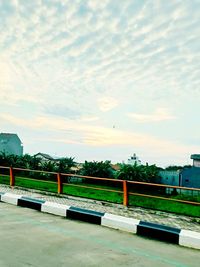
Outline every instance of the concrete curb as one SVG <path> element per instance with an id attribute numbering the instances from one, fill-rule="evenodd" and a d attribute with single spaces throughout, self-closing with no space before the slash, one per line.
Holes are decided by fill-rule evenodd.
<path id="1" fill-rule="evenodd" d="M 111 214 L 84 209 L 72 206 L 65 205 L 33 198 L 23 196 L 10 193 L 0 193 L 0 201 L 19 206 L 34 209 L 43 212 L 61 216 L 65 217 L 69 219 L 78 220 L 100 225 L 136 234 L 142 236 L 153 238 L 158 240 L 180 245 L 183 246 L 198 249 L 200 249 L 200 233 L 172 227 L 157 224 L 138 220 L 134 219 Z"/>

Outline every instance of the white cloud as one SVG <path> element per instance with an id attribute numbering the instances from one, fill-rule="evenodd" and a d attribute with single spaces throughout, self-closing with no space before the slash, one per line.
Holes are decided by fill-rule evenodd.
<path id="1" fill-rule="evenodd" d="M 130 146 L 138 149 L 144 147 L 150 151 L 154 151 L 154 153 L 161 153 L 164 151 L 166 155 L 172 155 L 172 153 L 186 153 L 190 147 L 191 148 L 194 146 L 185 146 L 176 142 L 175 142 L 161 138 L 155 137 L 153 135 L 137 132 L 133 132 L 129 131 L 119 130 L 115 128 L 109 128 L 97 125 L 93 125 L 89 122 L 85 123 L 84 121 L 73 121 L 61 118 L 54 119 L 50 116 L 42 116 L 35 118 L 31 120 L 22 118 L 17 118 L 13 116 L 8 114 L 2 115 L 0 114 L 1 121 L 16 125 L 19 127 L 41 132 L 48 132 L 54 133 L 55 138 L 50 138 L 56 142 L 86 144 L 90 146 L 100 147 L 117 145 L 118 146 Z"/>
<path id="2" fill-rule="evenodd" d="M 129 117 L 134 119 L 135 121 L 143 123 L 150 122 L 159 122 L 168 120 L 172 120 L 176 119 L 176 117 L 170 114 L 167 110 L 167 109 L 162 108 L 157 108 L 153 114 L 147 114 L 131 113 L 127 114 Z"/>
<path id="3" fill-rule="evenodd" d="M 117 107 L 118 103 L 118 100 L 112 97 L 103 97 L 99 99 L 98 100 L 99 109 L 104 112 L 110 111 L 111 110 L 116 107 Z"/>

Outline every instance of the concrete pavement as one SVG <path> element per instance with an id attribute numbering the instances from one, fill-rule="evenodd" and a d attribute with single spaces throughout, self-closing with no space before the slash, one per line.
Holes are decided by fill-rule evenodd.
<path id="1" fill-rule="evenodd" d="M 1 202 L 0 207 L 0 266 L 5 267 L 21 267 L 30 266 L 35 267 L 37 266 L 48 267 L 52 266 L 57 267 L 68 266 L 85 267 L 94 267 L 135 266 L 154 266 L 167 267 L 171 266 L 182 267 L 195 267 L 199 266 L 200 256 L 199 251 L 149 239 L 143 238 L 127 233 L 91 224 L 70 220 L 63 219 L 62 217 L 39 212 L 31 209 L 23 208 Z"/>

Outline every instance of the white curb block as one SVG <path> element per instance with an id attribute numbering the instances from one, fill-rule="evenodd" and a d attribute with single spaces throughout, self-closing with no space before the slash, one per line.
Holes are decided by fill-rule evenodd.
<path id="1" fill-rule="evenodd" d="M 52 214 L 66 217 L 66 213 L 67 209 L 68 209 L 71 207 L 63 204 L 59 204 L 52 202 L 48 202 L 47 200 L 43 205 L 42 203 L 41 211 L 44 212 Z"/>
<path id="2" fill-rule="evenodd" d="M 20 195 L 9 193 L 5 193 L 5 194 L 1 196 L 1 201 L 4 202 L 11 204 L 18 205 L 18 199 L 22 197 L 22 195 Z"/>
<path id="3" fill-rule="evenodd" d="M 181 230 L 179 237 L 179 245 L 193 248 L 198 249 L 200 249 L 200 233 L 192 231 L 186 230 Z"/>
<path id="4" fill-rule="evenodd" d="M 105 213 L 105 214 L 102 218 L 101 225 L 108 227 L 125 231 L 133 233 L 137 233 L 137 225 L 138 225 L 140 221 L 136 219 L 128 218 L 116 215 Z"/>

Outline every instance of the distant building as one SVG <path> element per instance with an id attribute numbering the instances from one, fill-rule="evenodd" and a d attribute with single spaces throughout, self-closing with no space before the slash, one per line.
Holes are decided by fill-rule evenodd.
<path id="1" fill-rule="evenodd" d="M 161 178 L 161 184 L 164 184 L 173 186 L 177 186 L 193 188 L 200 188 L 200 154 L 195 154 L 191 155 L 191 159 L 193 159 L 193 166 L 191 167 L 185 167 L 181 170 L 173 171 L 164 170 L 159 172 L 159 174 Z M 177 189 L 178 194 L 180 192 L 186 194 L 191 194 L 191 192 L 187 190 L 181 189 Z M 172 189 L 168 188 L 170 189 L 166 189 L 167 194 L 168 193 L 172 192 Z M 192 191 L 192 194 L 198 194 L 198 192 L 196 191 Z"/>
<path id="2" fill-rule="evenodd" d="M 159 171 L 159 174 L 161 178 L 160 183 L 163 184 L 175 186 L 179 186 L 180 185 L 180 181 L 179 177 L 180 175 L 180 171 L 175 171 L 161 170 L 163 171 Z"/>
<path id="3" fill-rule="evenodd" d="M 38 152 L 40 153 L 35 154 L 34 157 L 37 158 L 41 158 L 43 162 L 44 161 L 59 161 L 59 159 L 56 159 L 49 155 L 49 154 Z"/>
<path id="4" fill-rule="evenodd" d="M 196 188 L 200 188 L 200 168 L 198 167 L 193 167 L 191 168 L 186 168 L 181 171 L 180 178 L 181 182 L 181 186 L 186 187 Z"/>
<path id="5" fill-rule="evenodd" d="M 180 172 L 179 170 L 175 171 L 167 170 L 161 170 L 163 171 L 159 171 L 160 181 L 159 183 L 172 186 L 180 186 Z M 167 194 L 171 194 L 173 192 L 173 188 L 166 188 L 166 192 Z"/>
<path id="6" fill-rule="evenodd" d="M 191 154 L 191 159 L 193 159 L 193 167 L 200 167 L 200 154 L 193 154 L 192 156 Z"/>
<path id="7" fill-rule="evenodd" d="M 133 165 L 138 164 L 136 165 L 141 165 L 141 161 L 139 159 L 134 152 L 133 156 L 132 156 L 128 159 L 127 164 Z"/>
<path id="8" fill-rule="evenodd" d="M 9 133 L 0 133 L 0 152 L 2 152 L 6 154 L 7 155 L 13 154 L 15 155 L 22 156 L 23 154 L 23 147 L 22 143 L 17 134 Z"/>

